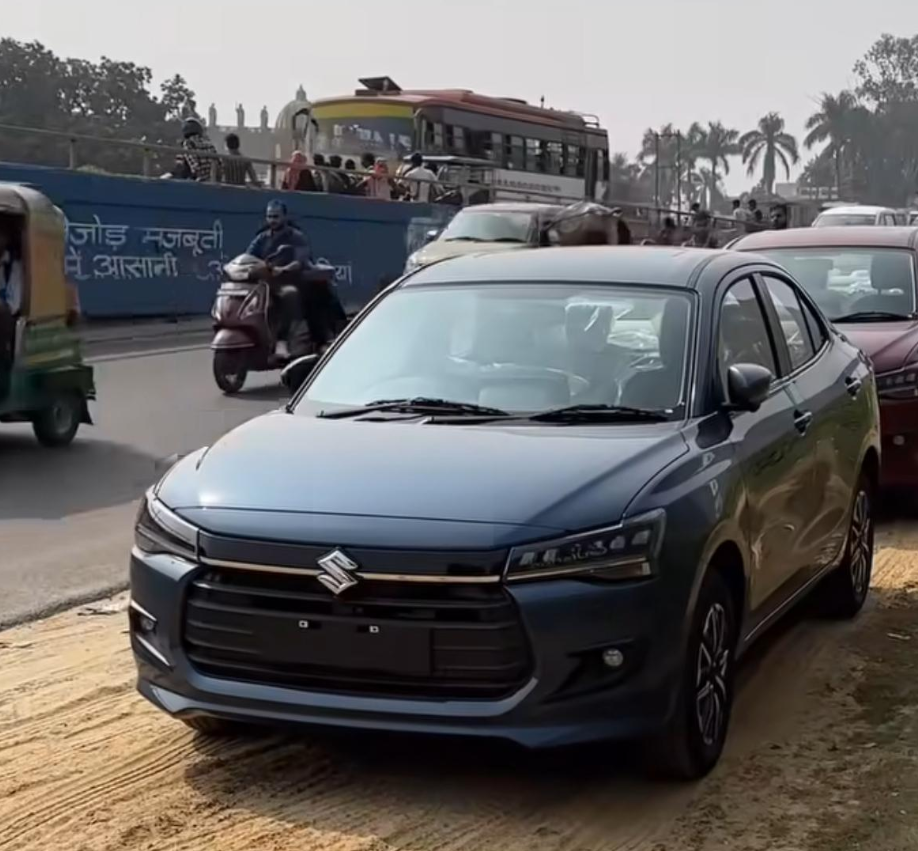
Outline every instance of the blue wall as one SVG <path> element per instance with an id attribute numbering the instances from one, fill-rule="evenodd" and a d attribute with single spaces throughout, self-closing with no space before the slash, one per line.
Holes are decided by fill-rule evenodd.
<path id="1" fill-rule="evenodd" d="M 444 225 L 454 211 L 442 207 L 317 194 L 290 193 L 139 178 L 102 176 L 71 171 L 0 163 L 0 180 L 33 184 L 62 209 L 68 218 L 67 275 L 79 288 L 83 313 L 91 318 L 204 314 L 210 310 L 223 262 L 243 252 L 261 225 L 267 200 L 282 196 L 295 222 L 306 232 L 316 257 L 337 266 L 337 292 L 349 310 L 363 306 L 377 291 L 381 282 L 399 276 L 409 253 L 422 245 L 427 230 Z"/>

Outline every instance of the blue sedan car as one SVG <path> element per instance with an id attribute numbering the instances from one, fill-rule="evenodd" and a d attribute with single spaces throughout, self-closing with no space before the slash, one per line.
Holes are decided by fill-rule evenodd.
<path id="1" fill-rule="evenodd" d="M 854 617 L 868 594 L 873 552 L 873 503 L 879 467 L 878 412 L 874 379 L 867 360 L 827 323 L 812 300 L 780 267 L 756 255 L 691 249 L 589 247 L 466 257 L 427 267 L 390 288 L 361 314 L 282 410 L 257 418 L 178 462 L 147 495 L 139 515 L 131 561 L 131 640 L 144 697 L 205 734 L 243 722 L 506 738 L 533 748 L 608 739 L 647 739 L 659 767 L 685 779 L 703 775 L 717 762 L 728 730 L 736 660 L 773 621 L 812 589 L 836 616 Z"/>

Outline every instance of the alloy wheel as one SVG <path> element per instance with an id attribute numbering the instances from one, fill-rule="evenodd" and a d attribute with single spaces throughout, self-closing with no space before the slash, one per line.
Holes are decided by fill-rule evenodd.
<path id="1" fill-rule="evenodd" d="M 713 603 L 706 614 L 698 651 L 696 674 L 696 719 L 703 743 L 710 748 L 721 739 L 726 723 L 729 702 L 728 683 L 730 656 L 729 625 L 726 609 L 719 603 Z"/>
<path id="2" fill-rule="evenodd" d="M 853 588 L 857 597 L 861 598 L 866 594 L 870 571 L 872 542 L 872 522 L 869 495 L 861 489 L 857 496 L 852 514 L 849 545 L 851 578 Z"/>

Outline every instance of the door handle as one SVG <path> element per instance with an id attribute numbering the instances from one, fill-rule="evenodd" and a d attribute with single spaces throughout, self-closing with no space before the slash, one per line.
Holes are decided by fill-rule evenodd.
<path id="1" fill-rule="evenodd" d="M 813 415 L 812 412 L 796 412 L 795 414 L 794 423 L 795 427 L 801 435 L 806 434 L 813 419 Z"/>
<path id="2" fill-rule="evenodd" d="M 861 379 L 854 377 L 849 377 L 845 379 L 846 389 L 850 396 L 856 398 L 861 390 L 862 384 Z"/>

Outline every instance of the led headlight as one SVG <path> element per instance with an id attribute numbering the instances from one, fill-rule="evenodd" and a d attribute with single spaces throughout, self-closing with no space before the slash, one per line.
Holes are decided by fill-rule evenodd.
<path id="1" fill-rule="evenodd" d="M 508 558 L 506 576 L 508 581 L 527 581 L 560 577 L 578 576 L 611 581 L 646 578 L 654 574 L 656 561 L 665 526 L 665 511 L 657 510 L 612 527 L 513 548 Z"/>
<path id="2" fill-rule="evenodd" d="M 884 398 L 899 399 L 909 399 L 918 397 L 918 364 L 910 364 L 901 369 L 876 376 L 876 382 L 878 395 Z"/>
<path id="3" fill-rule="evenodd" d="M 144 553 L 173 555 L 188 560 L 196 560 L 198 547 L 198 532 L 196 528 L 179 517 L 167 508 L 153 495 L 152 491 L 148 491 L 141 504 L 135 527 L 135 546 Z"/>

